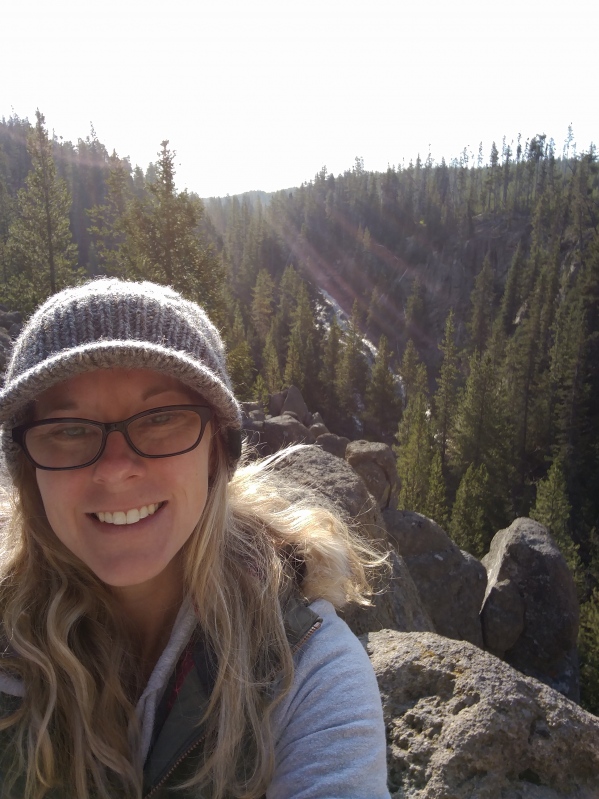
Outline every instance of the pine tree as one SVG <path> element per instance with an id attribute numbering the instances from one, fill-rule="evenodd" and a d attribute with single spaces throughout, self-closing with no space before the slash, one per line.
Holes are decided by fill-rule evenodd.
<path id="1" fill-rule="evenodd" d="M 399 418 L 401 414 L 401 405 L 397 391 L 395 379 L 390 367 L 390 356 L 387 339 L 384 335 L 381 335 L 377 352 L 365 394 L 365 408 L 363 417 L 366 431 L 370 434 L 385 439 L 390 439 L 397 428 Z"/>
<path id="2" fill-rule="evenodd" d="M 511 434 L 503 397 L 499 389 L 497 370 L 489 351 L 481 357 L 476 350 L 469 360 L 470 372 L 457 411 L 451 445 L 450 458 L 453 471 L 458 478 L 462 477 L 471 464 L 475 469 L 484 464 L 493 486 L 494 509 L 489 508 L 490 523 L 498 529 L 508 521 L 512 470 L 509 449 Z"/>
<path id="3" fill-rule="evenodd" d="M 581 704 L 583 708 L 592 713 L 599 716 L 599 589 L 596 589 L 588 601 L 581 605 L 580 612 L 580 622 L 578 642 L 578 647 L 580 662 L 581 692 Z"/>
<path id="4" fill-rule="evenodd" d="M 125 238 L 123 223 L 128 206 L 133 200 L 130 169 L 114 152 L 109 159 L 109 172 L 106 180 L 107 186 L 107 194 L 104 204 L 92 207 L 87 213 L 90 220 L 88 231 L 96 260 L 95 273 L 119 276 L 126 276 L 126 266 L 120 257 Z"/>
<path id="5" fill-rule="evenodd" d="M 443 340 L 439 346 L 443 356 L 440 369 L 437 390 L 433 400 L 435 423 L 440 450 L 441 466 L 445 471 L 447 445 L 451 429 L 452 429 L 457 407 L 457 380 L 458 376 L 457 359 L 457 349 L 455 343 L 455 331 L 453 310 L 450 310 L 446 322 Z"/>
<path id="6" fill-rule="evenodd" d="M 248 401 L 253 399 L 253 388 L 255 368 L 246 334 L 240 309 L 238 305 L 235 310 L 234 321 L 231 333 L 227 337 L 228 350 L 227 355 L 227 365 L 236 394 L 241 400 Z"/>
<path id="7" fill-rule="evenodd" d="M 147 186 L 148 197 L 136 198 L 129 204 L 123 222 L 125 239 L 119 256 L 129 276 L 146 279 L 172 286 L 185 296 L 203 306 L 218 325 L 224 325 L 225 315 L 223 291 L 225 282 L 222 264 L 198 231 L 204 212 L 201 199 L 189 195 L 186 191 L 178 193 L 175 187 L 175 152 L 168 149 L 168 141 L 163 141 L 156 166 L 156 180 Z"/>
<path id="8" fill-rule="evenodd" d="M 322 365 L 319 380 L 321 388 L 320 408 L 328 425 L 332 425 L 337 421 L 339 414 L 339 402 L 337 392 L 337 380 L 336 376 L 339 365 L 341 332 L 335 314 L 331 319 L 323 350 Z"/>
<path id="9" fill-rule="evenodd" d="M 422 284 L 417 278 L 412 283 L 410 295 L 407 300 L 405 312 L 405 331 L 407 337 L 421 343 L 423 338 L 426 338 L 425 306 L 424 297 L 424 289 Z"/>
<path id="10" fill-rule="evenodd" d="M 341 411 L 348 418 L 355 417 L 360 413 L 367 377 L 367 363 L 362 348 L 362 343 L 358 325 L 358 309 L 357 302 L 354 302 L 351 318 L 343 339 L 343 345 L 336 377 L 336 386 Z"/>
<path id="11" fill-rule="evenodd" d="M 276 328 L 274 320 L 267 335 L 262 357 L 263 367 L 263 377 L 266 388 L 271 393 L 275 393 L 281 390 L 283 383 L 278 353 L 276 345 Z"/>
<path id="12" fill-rule="evenodd" d="M 417 384 L 421 387 L 411 395 L 398 429 L 398 438 L 399 444 L 395 449 L 397 456 L 397 470 L 400 481 L 399 507 L 422 513 L 426 509 L 429 490 L 429 475 L 432 457 L 432 438 L 428 414 L 428 406 L 425 388 L 425 366 L 420 364 Z"/>
<path id="13" fill-rule="evenodd" d="M 422 374 L 419 368 L 421 361 L 413 341 L 409 338 L 405 348 L 400 368 L 400 372 L 402 383 L 404 407 L 406 407 L 412 394 L 419 389 L 418 383 L 419 375 Z"/>
<path id="14" fill-rule="evenodd" d="M 443 528 L 447 531 L 449 523 L 449 516 L 447 504 L 447 492 L 442 463 L 441 452 L 437 449 L 435 449 L 430 468 L 426 501 L 423 512 L 428 517 L 432 519 Z"/>
<path id="15" fill-rule="evenodd" d="M 484 463 L 477 467 L 470 463 L 461 481 L 456 494 L 456 498 L 452 511 L 449 529 L 451 537 L 460 549 L 466 550 L 477 558 L 481 558 L 487 550 L 492 534 L 487 515 L 485 511 L 488 505 L 489 491 L 489 476 Z"/>
<path id="16" fill-rule="evenodd" d="M 275 285 L 271 276 L 265 269 L 261 269 L 258 273 L 255 286 L 252 291 L 253 296 L 251 310 L 252 319 L 257 333 L 261 341 L 265 342 L 269 331 L 271 328 L 271 320 L 273 312 L 274 291 Z"/>
<path id="17" fill-rule="evenodd" d="M 6 247 L 7 273 L 3 299 L 11 306 L 27 314 L 53 293 L 84 278 L 84 272 L 76 270 L 76 248 L 71 235 L 69 224 L 71 200 L 66 183 L 58 176 L 52 152 L 52 145 L 48 138 L 43 114 L 38 110 L 36 114 L 36 125 L 29 135 L 27 147 L 32 165 L 26 180 L 25 188 L 18 192 L 16 217 L 10 226 Z"/>
<path id="18" fill-rule="evenodd" d="M 494 299 L 493 276 L 490 259 L 488 255 L 484 259 L 482 268 L 476 278 L 474 288 L 471 295 L 472 313 L 469 328 L 471 339 L 471 349 L 482 353 L 490 335 L 493 316 Z"/>
<path id="19" fill-rule="evenodd" d="M 284 382 L 288 385 L 294 385 L 299 388 L 309 406 L 313 406 L 318 396 L 317 380 L 319 368 L 319 354 L 316 347 L 317 335 L 316 324 L 305 281 L 300 281 L 296 307 L 292 314 L 292 325 L 289 340 L 284 378 Z"/>
<path id="20" fill-rule="evenodd" d="M 522 245 L 519 243 L 513 258 L 507 275 L 499 311 L 498 318 L 501 328 L 506 337 L 509 337 L 513 332 L 517 314 L 522 302 L 521 293 L 521 285 L 522 275 L 525 265 L 525 259 Z"/>
<path id="21" fill-rule="evenodd" d="M 553 461 L 546 478 L 538 482 L 535 507 L 530 511 L 530 516 L 538 521 L 546 527 L 559 547 L 567 562 L 570 569 L 575 576 L 580 575 L 582 566 L 578 552 L 579 548 L 574 542 L 569 531 L 569 525 L 571 513 L 571 506 L 568 499 L 563 460 L 559 455 Z"/>

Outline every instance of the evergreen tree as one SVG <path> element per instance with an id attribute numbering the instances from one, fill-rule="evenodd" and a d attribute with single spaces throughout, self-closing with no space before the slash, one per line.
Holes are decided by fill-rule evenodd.
<path id="1" fill-rule="evenodd" d="M 421 361 L 413 341 L 409 339 L 406 344 L 400 368 L 400 373 L 402 381 L 404 408 L 406 407 L 412 394 L 419 388 L 418 384 L 419 378 L 422 374 L 419 368 Z"/>
<path id="2" fill-rule="evenodd" d="M 513 258 L 507 275 L 499 311 L 498 318 L 501 329 L 506 337 L 510 336 L 513 332 L 517 314 L 520 308 L 522 302 L 520 285 L 525 263 L 525 259 L 523 249 L 521 243 L 519 243 Z"/>
<path id="3" fill-rule="evenodd" d="M 123 221 L 125 240 L 122 246 L 120 259 L 126 266 L 126 275 L 173 286 L 185 296 L 203 306 L 217 324 L 223 325 L 225 316 L 223 290 L 225 281 L 222 265 L 199 233 L 199 227 L 204 211 L 202 201 L 186 192 L 177 193 L 175 186 L 174 152 L 168 149 L 168 141 L 163 141 L 159 159 L 155 164 L 156 181 L 148 185 L 148 196 L 134 199 L 129 205 Z"/>
<path id="4" fill-rule="evenodd" d="M 435 424 L 437 431 L 437 438 L 440 449 L 441 466 L 445 471 L 446 463 L 446 455 L 449 436 L 452 429 L 457 407 L 457 380 L 458 376 L 457 361 L 457 348 L 455 344 L 455 331 L 453 310 L 450 310 L 446 322 L 443 340 L 439 346 L 443 356 L 439 374 L 437 391 L 434 397 L 434 408 Z"/>
<path id="5" fill-rule="evenodd" d="M 114 153 L 109 157 L 109 172 L 106 180 L 107 186 L 107 194 L 104 204 L 92 207 L 87 213 L 91 223 L 88 230 L 95 259 L 95 273 L 100 274 L 126 276 L 126 268 L 121 259 L 121 249 L 125 241 L 124 220 L 127 209 L 133 198 L 130 171 L 130 167 Z"/>
<path id="6" fill-rule="evenodd" d="M 579 548 L 574 542 L 570 534 L 569 527 L 571 512 L 571 506 L 568 499 L 563 460 L 559 455 L 553 461 L 546 478 L 540 481 L 537 485 L 536 503 L 531 511 L 530 516 L 545 526 L 555 540 L 575 577 L 580 575 L 582 566 L 578 552 Z"/>
<path id="7" fill-rule="evenodd" d="M 341 411 L 347 419 L 355 417 L 360 413 L 367 377 L 367 363 L 362 348 L 362 341 L 358 326 L 358 309 L 357 302 L 354 302 L 351 318 L 343 339 L 343 344 L 336 376 L 336 386 Z"/>
<path id="8" fill-rule="evenodd" d="M 327 424 L 332 425 L 337 421 L 339 414 L 339 402 L 337 392 L 337 382 L 336 377 L 339 361 L 341 346 L 340 342 L 341 334 L 335 314 L 331 319 L 323 350 L 322 365 L 319 380 L 321 391 L 320 407 Z"/>
<path id="9" fill-rule="evenodd" d="M 469 361 L 470 372 L 457 411 L 450 455 L 453 471 L 459 479 L 471 465 L 476 468 L 484 464 L 493 486 L 493 508 L 487 507 L 491 525 L 499 529 L 508 521 L 508 514 L 512 468 L 508 446 L 511 434 L 503 398 L 500 392 L 496 367 L 489 353 L 481 356 L 475 351 Z"/>
<path id="10" fill-rule="evenodd" d="M 297 303 L 292 315 L 292 325 L 289 340 L 284 378 L 284 382 L 288 385 L 294 385 L 299 388 L 309 406 L 313 407 L 318 395 L 317 381 L 319 362 L 319 354 L 316 347 L 317 335 L 316 325 L 309 298 L 307 287 L 304 281 L 300 281 Z"/>
<path id="11" fill-rule="evenodd" d="M 426 501 L 423 512 L 426 516 L 432 519 L 444 529 L 447 530 L 449 523 L 449 516 L 447 504 L 447 492 L 442 463 L 441 452 L 437 449 L 435 449 L 430 468 L 427 494 Z"/>
<path id="12" fill-rule="evenodd" d="M 365 407 L 364 414 L 365 430 L 371 435 L 389 440 L 397 428 L 399 418 L 401 414 L 401 405 L 397 391 L 395 379 L 390 367 L 390 356 L 387 339 L 384 335 L 381 335 L 377 352 L 365 394 Z"/>
<path id="13" fill-rule="evenodd" d="M 472 349 L 482 353 L 490 335 L 493 316 L 494 302 L 493 275 L 490 259 L 488 255 L 484 259 L 482 268 L 476 278 L 474 288 L 471 295 L 472 313 L 469 328 Z"/>
<path id="14" fill-rule="evenodd" d="M 429 423 L 427 398 L 425 388 L 425 368 L 422 363 L 419 368 L 418 389 L 411 396 L 399 426 L 398 433 L 399 446 L 395 448 L 397 456 L 397 470 L 400 481 L 399 507 L 418 512 L 425 512 L 429 490 L 429 475 L 432 457 L 432 437 Z"/>
<path id="15" fill-rule="evenodd" d="M 76 248 L 73 242 L 69 226 L 70 196 L 65 182 L 58 176 L 52 153 L 52 146 L 48 139 L 43 113 L 38 110 L 36 114 L 36 125 L 29 136 L 27 145 L 32 165 L 24 188 L 18 192 L 16 217 L 10 226 L 6 249 L 7 270 L 3 296 L 5 302 L 27 314 L 50 295 L 67 286 L 83 279 L 83 273 L 76 270 Z"/>
<path id="16" fill-rule="evenodd" d="M 427 326 L 425 319 L 425 313 L 424 290 L 422 283 L 416 278 L 412 283 L 410 295 L 407 300 L 405 312 L 405 331 L 407 337 L 421 343 L 426 338 Z"/>
<path id="17" fill-rule="evenodd" d="M 246 401 L 253 399 L 253 387 L 255 370 L 250 347 L 247 338 L 240 309 L 237 305 L 235 312 L 233 327 L 231 332 L 227 337 L 228 350 L 227 357 L 227 365 L 236 394 L 241 400 Z"/>
<path id="18" fill-rule="evenodd" d="M 452 511 L 449 529 L 450 535 L 459 548 L 467 551 L 471 554 L 480 559 L 486 552 L 492 536 L 492 530 L 485 510 L 488 506 L 489 492 L 489 476 L 485 465 L 481 464 L 477 468 L 474 464 L 470 464 L 461 481 L 456 494 L 456 498 Z"/>
<path id="19" fill-rule="evenodd" d="M 258 273 L 255 286 L 252 291 L 253 296 L 251 310 L 252 320 L 257 333 L 261 341 L 265 342 L 269 331 L 271 328 L 271 320 L 273 312 L 274 290 L 275 286 L 272 277 L 265 269 L 261 269 Z"/>
<path id="20" fill-rule="evenodd" d="M 578 642 L 578 648 L 580 663 L 581 693 L 581 704 L 583 708 L 592 713 L 599 716 L 599 589 L 596 589 L 588 601 L 581 605 L 580 612 L 580 622 Z"/>
<path id="21" fill-rule="evenodd" d="M 275 343 L 276 337 L 276 329 L 274 320 L 267 335 L 262 357 L 263 367 L 263 377 L 266 388 L 270 393 L 275 393 L 281 390 L 283 382 L 277 348 Z"/>

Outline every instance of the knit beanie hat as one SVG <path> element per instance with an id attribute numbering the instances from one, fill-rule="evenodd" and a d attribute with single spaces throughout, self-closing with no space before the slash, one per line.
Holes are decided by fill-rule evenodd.
<path id="1" fill-rule="evenodd" d="M 230 475 L 234 470 L 241 451 L 241 408 L 234 396 L 226 366 L 224 345 L 216 328 L 198 305 L 185 299 L 173 289 L 148 282 L 129 282 L 111 278 L 100 278 L 62 291 L 49 298 L 30 318 L 15 343 L 0 394 L 0 423 L 2 427 L 2 446 L 8 468 L 13 475 L 20 449 L 11 439 L 11 428 L 26 419 L 32 401 L 49 387 L 83 373 L 106 368 L 146 368 L 172 376 L 199 393 L 214 410 L 216 424 L 228 448 Z"/>

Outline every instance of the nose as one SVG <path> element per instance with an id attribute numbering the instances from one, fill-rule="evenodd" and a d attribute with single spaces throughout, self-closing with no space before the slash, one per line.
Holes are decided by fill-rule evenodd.
<path id="1" fill-rule="evenodd" d="M 98 461 L 91 466 L 94 470 L 94 481 L 104 483 L 119 483 L 129 478 L 144 475 L 147 464 L 145 459 L 135 453 L 126 440 L 122 432 L 114 431 L 108 434 L 104 450 Z"/>

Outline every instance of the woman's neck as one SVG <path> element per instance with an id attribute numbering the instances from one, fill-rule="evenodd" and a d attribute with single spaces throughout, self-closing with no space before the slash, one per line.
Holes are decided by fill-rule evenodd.
<path id="1" fill-rule="evenodd" d="M 167 644 L 183 598 L 183 578 L 177 565 L 172 562 L 161 574 L 149 581 L 140 585 L 112 588 L 122 612 L 125 625 L 129 632 L 137 658 L 139 658 L 140 672 L 146 683 L 157 661 Z"/>

